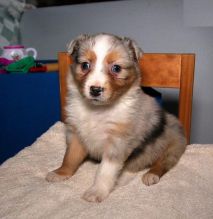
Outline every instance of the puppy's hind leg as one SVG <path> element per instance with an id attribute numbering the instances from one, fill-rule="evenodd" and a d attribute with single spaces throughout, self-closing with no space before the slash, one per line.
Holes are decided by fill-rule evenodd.
<path id="1" fill-rule="evenodd" d="M 180 158 L 183 153 L 184 153 L 186 146 L 185 144 L 181 144 L 181 143 L 177 141 L 178 142 L 174 142 L 171 144 L 169 144 L 165 151 L 163 153 L 151 167 L 149 171 L 142 176 L 142 180 L 144 184 L 148 186 L 158 183 L 161 177 L 162 176 L 173 167 L 176 165 Z"/>
<path id="2" fill-rule="evenodd" d="M 67 146 L 67 147 L 63 161 L 63 162 L 60 168 L 57 169 L 48 173 L 46 177 L 46 180 L 50 182 L 57 182 L 69 179 L 75 172 L 86 157 L 87 155 L 87 153 L 85 149 L 80 142 L 77 135 L 75 134 L 73 134 L 71 140 L 71 141 Z"/>

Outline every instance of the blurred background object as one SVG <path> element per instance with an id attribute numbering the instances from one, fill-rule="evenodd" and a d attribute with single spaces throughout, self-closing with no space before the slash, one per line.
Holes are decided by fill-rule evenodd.
<path id="1" fill-rule="evenodd" d="M 102 2 L 111 1 L 109 0 L 59 0 L 61 1 L 57 0 L 36 0 L 35 6 L 36 5 L 38 7 L 42 7 L 57 6 L 64 5 L 79 4 L 87 3 Z"/>
<path id="2" fill-rule="evenodd" d="M 20 31 L 20 23 L 22 15 L 25 10 L 27 10 L 35 8 L 36 2 L 37 1 L 31 0 L 28 1 L 24 0 L 1 0 L 0 3 L 0 56 L 2 53 L 4 45 L 5 46 L 17 44 L 19 44 L 21 40 Z"/>

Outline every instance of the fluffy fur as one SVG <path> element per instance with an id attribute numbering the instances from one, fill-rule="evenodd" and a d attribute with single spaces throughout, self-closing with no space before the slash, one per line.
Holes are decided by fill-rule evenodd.
<path id="1" fill-rule="evenodd" d="M 142 91 L 140 86 L 141 76 L 139 69 L 139 60 L 142 55 L 142 51 L 133 40 L 127 38 L 123 38 L 107 34 L 98 34 L 93 36 L 85 35 L 81 35 L 69 44 L 68 50 L 73 60 L 67 81 L 69 92 L 67 99 L 67 148 L 62 165 L 61 167 L 47 174 L 46 179 L 51 182 L 65 180 L 72 176 L 83 161 L 88 156 L 101 161 L 95 177 L 93 185 L 84 193 L 83 198 L 88 201 L 95 202 L 100 202 L 106 198 L 113 189 L 119 175 L 123 170 L 134 172 L 149 167 L 149 171 L 142 176 L 142 182 L 148 186 L 159 182 L 161 176 L 164 174 L 176 164 L 186 148 L 186 142 L 181 125 L 178 120 L 174 116 L 163 111 L 155 99 L 147 95 Z"/>

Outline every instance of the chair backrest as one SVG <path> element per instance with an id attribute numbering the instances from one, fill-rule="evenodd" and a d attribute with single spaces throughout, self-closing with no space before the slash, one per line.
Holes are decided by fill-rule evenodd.
<path id="1" fill-rule="evenodd" d="M 192 108 L 193 86 L 194 77 L 195 54 L 177 54 L 149 53 L 145 53 L 142 58 L 140 62 L 140 66 L 142 75 L 141 85 L 146 87 L 171 88 L 179 89 L 179 102 L 178 117 L 184 128 L 185 134 L 187 139 L 187 143 L 191 142 L 190 141 L 191 120 Z M 66 81 L 66 76 L 69 67 L 71 63 L 71 59 L 69 55 L 65 52 L 59 52 L 58 56 L 59 66 L 60 87 L 61 107 L 61 120 L 65 122 L 65 112 L 64 108 L 66 103 L 66 96 L 67 92 Z"/>

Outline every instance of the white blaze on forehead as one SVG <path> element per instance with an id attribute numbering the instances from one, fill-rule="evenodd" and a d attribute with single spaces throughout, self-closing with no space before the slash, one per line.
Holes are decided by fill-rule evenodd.
<path id="1" fill-rule="evenodd" d="M 98 36 L 96 40 L 96 41 L 95 45 L 93 49 L 95 53 L 97 58 L 96 67 L 97 70 L 101 70 L 103 67 L 103 63 L 104 59 L 106 56 L 111 46 L 109 41 L 109 37 L 105 36 Z"/>
<path id="2" fill-rule="evenodd" d="M 99 86 L 103 86 L 105 83 L 107 79 L 107 77 L 104 72 L 104 60 L 111 46 L 109 41 L 109 37 L 104 35 L 98 35 L 95 40 L 95 44 L 93 48 L 92 48 L 96 55 L 96 61 L 93 72 L 90 74 L 86 83 L 86 86 L 90 86 L 94 85 Z"/>

